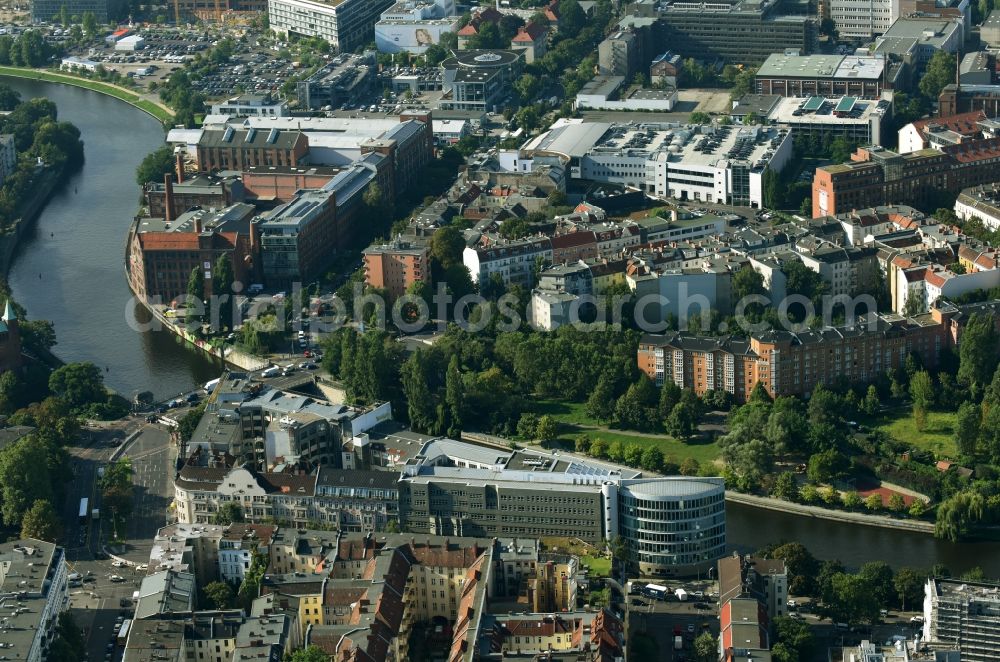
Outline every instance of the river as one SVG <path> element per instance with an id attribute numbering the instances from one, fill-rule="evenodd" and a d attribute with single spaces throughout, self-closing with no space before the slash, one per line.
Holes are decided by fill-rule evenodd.
<path id="1" fill-rule="evenodd" d="M 84 89 L 42 82 L 3 78 L 25 98 L 46 96 L 57 104 L 61 119 L 73 122 L 82 132 L 87 162 L 50 201 L 40 214 L 35 230 L 24 240 L 9 275 L 15 296 L 33 318 L 53 320 L 58 338 L 55 354 L 67 361 L 91 361 L 106 369 L 106 383 L 124 395 L 149 389 L 162 398 L 171 397 L 219 375 L 219 363 L 184 345 L 166 330 L 137 333 L 126 322 L 126 305 L 131 296 L 123 273 L 125 235 L 140 198 L 133 174 L 142 157 L 163 143 L 158 121 L 120 101 Z M 957 574 L 978 564 L 989 576 L 1000 577 L 1000 543 L 952 544 L 919 534 L 838 523 L 730 504 L 726 510 L 730 545 L 746 552 L 774 541 L 800 541 L 821 558 L 838 558 L 852 568 L 878 558 L 897 566 L 928 567 L 940 561 Z"/>
<path id="2" fill-rule="evenodd" d="M 145 155 L 163 144 L 163 133 L 156 119 L 118 100 L 82 88 L 4 77 L 2 81 L 17 90 L 24 99 L 46 96 L 57 105 L 60 119 L 71 122 L 80 129 L 85 146 L 85 164 L 44 207 L 33 230 L 22 242 L 8 277 L 15 297 L 26 308 L 31 318 L 52 320 L 58 338 L 54 353 L 66 362 L 90 361 L 106 370 L 105 383 L 126 397 L 147 389 L 162 399 L 176 395 L 219 375 L 221 368 L 218 363 L 179 342 L 168 330 L 136 332 L 126 323 L 126 306 L 131 296 L 124 275 L 124 244 L 129 224 L 137 209 L 140 192 L 134 180 L 135 168 Z"/>

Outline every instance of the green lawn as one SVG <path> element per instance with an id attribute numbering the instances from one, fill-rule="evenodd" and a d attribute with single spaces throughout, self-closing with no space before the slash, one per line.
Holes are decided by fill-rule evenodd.
<path id="1" fill-rule="evenodd" d="M 537 399 L 533 405 L 533 410 L 538 416 L 549 415 L 561 424 L 595 426 L 601 424 L 587 414 L 585 403 L 579 403 L 548 399 Z"/>
<path id="2" fill-rule="evenodd" d="M 927 423 L 923 431 L 917 430 L 912 413 L 904 410 L 892 414 L 881 421 L 878 426 L 898 441 L 911 444 L 920 449 L 930 451 L 939 457 L 956 458 L 958 454 L 953 437 L 956 416 L 955 412 L 930 412 L 927 417 Z"/>
<path id="3" fill-rule="evenodd" d="M 170 122 L 174 114 L 163 107 L 142 98 L 137 94 L 108 83 L 86 79 L 78 76 L 28 68 L 0 66 L 0 75 L 10 76 L 66 84 L 88 89 L 117 98 L 144 111 L 164 123 Z"/>
<path id="4" fill-rule="evenodd" d="M 581 564 L 589 567 L 591 577 L 605 577 L 610 576 L 612 560 L 605 557 L 597 557 L 585 555 L 580 558 Z"/>
<path id="5" fill-rule="evenodd" d="M 686 443 L 665 435 L 652 437 L 635 435 L 624 432 L 590 429 L 572 428 L 568 426 L 562 426 L 558 440 L 561 446 L 567 449 L 572 449 L 575 438 L 581 434 L 585 434 L 592 439 L 601 439 L 611 443 L 619 441 L 625 444 L 635 443 L 644 448 L 651 446 L 659 447 L 665 458 L 681 463 L 686 458 L 694 458 L 701 464 L 711 463 L 719 457 L 721 452 L 718 445 L 715 441 L 709 442 L 699 439 Z"/>

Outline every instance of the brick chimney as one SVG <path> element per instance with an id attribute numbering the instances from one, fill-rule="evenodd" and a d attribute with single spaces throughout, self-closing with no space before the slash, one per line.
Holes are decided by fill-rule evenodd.
<path id="1" fill-rule="evenodd" d="M 195 214 L 194 219 L 194 232 L 200 235 L 203 229 L 202 220 L 200 212 Z"/>
<path id="2" fill-rule="evenodd" d="M 177 179 L 177 183 L 183 183 L 185 174 L 184 167 L 184 163 L 183 154 L 179 149 L 175 154 L 175 167 Z"/>
<path id="3" fill-rule="evenodd" d="M 173 175 L 170 173 L 164 173 L 164 192 L 165 196 L 164 209 L 164 213 L 165 221 L 169 223 L 173 221 L 175 217 L 175 213 L 173 193 Z"/>

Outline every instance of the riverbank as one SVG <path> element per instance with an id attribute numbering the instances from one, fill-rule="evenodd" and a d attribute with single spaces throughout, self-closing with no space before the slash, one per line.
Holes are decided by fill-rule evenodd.
<path id="1" fill-rule="evenodd" d="M 934 535 L 934 524 L 925 521 L 898 519 L 880 515 L 874 515 L 829 509 L 786 501 L 769 497 L 750 495 L 728 490 L 725 495 L 727 501 L 744 505 L 814 518 L 861 525 L 878 527 Z"/>
<path id="2" fill-rule="evenodd" d="M 8 231 L 0 236 L 0 273 L 6 279 L 18 245 L 27 231 L 34 227 L 34 223 L 56 188 L 62 180 L 64 172 L 62 168 L 56 169 L 49 168 L 43 171 L 32 184 L 31 195 L 26 197 L 26 202 L 16 210 L 15 219 L 11 224 Z"/>
<path id="3" fill-rule="evenodd" d="M 149 101 L 133 91 L 117 85 L 100 81 L 96 81 L 64 73 L 22 67 L 0 66 L 0 76 L 7 76 L 69 85 L 86 89 L 116 98 L 152 116 L 165 125 L 169 124 L 174 116 L 174 111 L 166 106 L 157 102 Z"/>

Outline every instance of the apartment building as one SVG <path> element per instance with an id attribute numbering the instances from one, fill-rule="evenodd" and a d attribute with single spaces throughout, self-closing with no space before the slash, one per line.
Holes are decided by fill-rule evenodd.
<path id="1" fill-rule="evenodd" d="M 995 230 L 1000 226 L 1000 185 L 994 184 L 964 189 L 958 196 L 954 209 L 957 216 L 964 221 L 973 218 L 978 218 L 988 227 Z"/>
<path id="2" fill-rule="evenodd" d="M 475 246 L 467 246 L 463 252 L 463 262 L 470 272 L 473 282 L 478 283 L 488 283 L 496 275 L 506 286 L 512 283 L 530 287 L 533 283 L 535 266 L 539 260 L 552 263 L 552 248 L 551 239 L 543 236 L 535 236 L 514 240 L 507 240 L 498 235 L 484 234 Z"/>
<path id="3" fill-rule="evenodd" d="M 267 11 L 267 0 L 173 0 L 172 4 L 174 21 L 177 24 L 194 19 L 204 21 L 222 21 L 239 17 L 248 17 Z"/>
<path id="4" fill-rule="evenodd" d="M 16 597 L 17 607 L 5 612 L 4 628 L 0 632 L 0 644 L 9 658 L 35 662 L 44 662 L 47 658 L 47 647 L 55 635 L 59 614 L 68 608 L 67 577 L 68 572 L 64 549 L 52 543 L 34 539 L 19 539 L 0 544 L 0 592 L 12 599 Z"/>
<path id="5" fill-rule="evenodd" d="M 304 644 L 317 646 L 332 657 L 361 658 L 377 661 L 408 659 L 408 639 L 414 623 L 440 617 L 454 624 L 449 660 L 471 662 L 481 618 L 485 613 L 493 563 L 494 541 L 486 539 L 437 537 L 414 534 L 389 535 L 378 537 L 342 536 L 329 552 L 321 574 L 269 574 L 261 584 L 262 597 L 274 596 L 272 604 L 299 615 Z"/>
<path id="6" fill-rule="evenodd" d="M 319 189 L 326 185 L 344 169 L 327 166 L 278 167 L 274 166 L 252 166 L 243 170 L 241 174 L 241 183 L 247 197 L 261 204 L 275 203 L 280 204 L 290 202 L 300 190 Z"/>
<path id="7" fill-rule="evenodd" d="M 213 175 L 198 175 L 189 178 L 185 176 L 182 161 L 179 167 L 180 179 L 176 181 L 171 176 L 165 176 L 162 182 L 148 182 L 143 187 L 143 196 L 149 217 L 172 221 L 182 214 L 197 208 L 206 209 L 221 209 L 237 203 L 244 202 L 246 194 L 244 184 L 239 177 L 220 177 Z"/>
<path id="8" fill-rule="evenodd" d="M 895 314 L 877 316 L 872 327 L 860 321 L 852 325 L 797 332 L 771 330 L 740 337 L 717 338 L 677 334 L 643 337 L 638 349 L 639 368 L 659 385 L 669 379 L 682 388 L 691 388 L 700 395 L 712 389 L 725 390 L 739 402 L 745 402 L 759 382 L 772 397 L 790 395 L 808 395 L 817 384 L 832 384 L 843 378 L 852 383 L 869 383 L 878 375 L 903 367 L 907 355 L 915 353 L 926 367 L 936 366 L 944 348 L 955 348 L 962 327 L 973 312 L 997 315 L 988 304 L 955 305 L 938 302 L 929 312 L 910 318 Z"/>
<path id="9" fill-rule="evenodd" d="M 237 502 L 245 519 L 253 523 L 276 521 L 301 526 L 314 521 L 345 531 L 383 531 L 390 521 L 396 521 L 399 501 L 398 477 L 394 472 L 352 470 L 348 471 L 324 467 L 308 475 L 260 472 L 243 467 L 194 467 L 190 462 L 182 468 L 174 482 L 175 501 L 178 523 L 205 524 L 212 522 L 215 514 L 223 504 Z"/>
<path id="10" fill-rule="evenodd" d="M 839 214 L 850 210 L 897 203 L 913 204 L 919 206 L 926 203 L 931 195 L 941 192 L 957 192 L 966 187 L 992 183 L 996 178 L 996 168 L 1000 161 L 1000 138 L 975 139 L 936 149 L 925 149 L 903 155 L 883 148 L 859 148 L 849 163 L 817 167 L 812 187 L 813 217 Z"/>
<path id="11" fill-rule="evenodd" d="M 960 143 L 964 140 L 979 138 L 983 130 L 982 122 L 988 118 L 981 110 L 973 112 L 914 121 L 898 130 L 898 154 L 904 154 L 930 148 L 939 148 L 947 145 Z"/>
<path id="12" fill-rule="evenodd" d="M 59 16 L 64 7 L 70 16 L 82 16 L 87 12 L 93 13 L 99 24 L 107 24 L 112 17 L 112 13 L 118 14 L 126 9 L 117 3 L 113 3 L 109 0 L 72 0 L 68 2 L 60 0 L 34 0 L 30 5 L 31 23 L 44 23 L 55 22 Z"/>
<path id="13" fill-rule="evenodd" d="M 830 19 L 834 21 L 838 33 L 841 37 L 856 39 L 868 39 L 885 33 L 900 15 L 900 0 L 878 0 L 874 2 L 870 0 L 830 0 L 828 3 Z"/>
<path id="14" fill-rule="evenodd" d="M 252 128 L 244 130 L 227 126 L 223 128 L 211 128 L 202 130 L 196 146 L 196 159 L 198 172 L 207 173 L 219 170 L 241 170 L 253 166 L 298 166 L 304 162 L 309 150 L 307 137 L 301 131 L 285 131 L 274 129 L 263 131 Z"/>
<path id="15" fill-rule="evenodd" d="M 388 243 L 368 246 L 363 252 L 366 285 L 385 290 L 394 298 L 404 295 L 410 286 L 417 282 L 431 280 L 428 243 L 398 236 Z"/>
<path id="16" fill-rule="evenodd" d="M 352 51 L 369 42 L 375 25 L 382 12 L 394 4 L 394 0 L 269 0 L 267 6 L 270 29 L 282 36 L 317 37 L 325 40 L 339 53 Z"/>
<path id="17" fill-rule="evenodd" d="M 199 611 L 184 613 L 165 613 L 150 618 L 134 620 L 128 634 L 123 660 L 127 662 L 150 660 L 196 660 L 200 662 L 228 662 L 248 660 L 280 660 L 291 651 L 290 622 L 285 615 L 248 616 L 240 609 Z"/>
<path id="18" fill-rule="evenodd" d="M 962 661 L 987 662 L 996 659 L 996 654 L 1000 647 L 1000 584 L 933 578 L 926 583 L 923 610 L 924 621 L 922 635 L 923 641 L 941 644 L 958 650 Z"/>
<path id="19" fill-rule="evenodd" d="M 718 560 L 718 574 L 720 585 L 720 604 L 739 597 L 749 597 L 758 601 L 764 608 L 769 620 L 788 615 L 788 582 L 787 569 L 783 560 L 757 558 L 750 555 L 743 557 L 737 554 Z"/>

